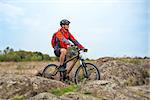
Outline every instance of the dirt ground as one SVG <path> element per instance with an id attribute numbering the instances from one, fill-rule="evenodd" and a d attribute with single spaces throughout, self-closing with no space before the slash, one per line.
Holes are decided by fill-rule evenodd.
<path id="1" fill-rule="evenodd" d="M 41 62 L 37 61 L 33 61 L 35 62 L 0 62 L 0 74 L 6 73 L 13 74 L 22 74 L 31 75 L 35 75 L 38 71 L 42 71 L 46 65 L 51 64 L 49 63 L 58 64 L 58 62 L 50 62 L 46 61 L 48 62 L 40 61 Z"/>
<path id="2" fill-rule="evenodd" d="M 21 75 L 19 74 L 31 75 L 35 75 L 39 72 L 42 72 L 46 65 L 47 66 L 49 64 L 54 64 L 58 65 L 59 64 L 58 61 L 53 62 L 47 61 L 33 61 L 31 62 L 0 62 L 0 74 L 8 73 L 9 74 L 17 74 Z M 78 65 L 79 67 L 79 65 L 78 61 L 72 71 L 73 73 L 75 69 L 75 67 L 76 69 Z M 70 63 L 67 64 L 70 65 Z"/>

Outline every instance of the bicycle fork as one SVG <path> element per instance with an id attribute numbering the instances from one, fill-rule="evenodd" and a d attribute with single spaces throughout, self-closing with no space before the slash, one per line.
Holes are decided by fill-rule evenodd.
<path id="1" fill-rule="evenodd" d="M 89 77 L 86 67 L 86 65 L 82 59 L 80 59 L 80 65 L 82 66 L 84 77 L 87 79 Z"/>

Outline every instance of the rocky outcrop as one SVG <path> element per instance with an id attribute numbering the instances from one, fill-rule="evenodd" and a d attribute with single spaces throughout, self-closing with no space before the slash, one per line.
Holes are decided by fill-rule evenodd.
<path id="1" fill-rule="evenodd" d="M 26 100 L 150 100 L 150 60 L 148 59 L 144 59 L 140 58 L 140 62 L 136 61 L 133 60 L 134 64 L 129 62 L 131 61 L 125 62 L 121 60 L 120 61 L 110 57 L 106 57 L 98 59 L 96 65 L 100 71 L 101 75 L 101 80 L 93 81 L 86 81 L 80 85 L 78 87 L 74 92 L 70 92 L 63 94 L 60 96 L 56 96 L 57 94 L 56 95 L 52 94 L 51 90 L 58 88 L 62 88 L 68 86 L 67 84 L 59 81 L 38 77 L 42 75 L 40 73 L 39 76 L 35 76 L 33 73 L 29 75 L 25 73 L 20 74 L 14 73 L 8 73 L 3 69 L 3 72 L 6 72 L 0 74 L 0 100 L 12 100 L 14 97 L 23 98 Z M 20 69 L 22 63 L 16 67 L 18 72 L 23 70 L 26 69 L 26 65 L 23 66 L 23 69 Z M 28 70 L 35 70 L 33 66 L 32 69 L 28 68 Z M 9 71 L 10 69 L 12 64 L 12 62 L 9 67 Z M 6 66 L 2 66 L 2 68 L 5 68 Z M 128 58 L 129 61 L 132 58 Z M 41 67 L 37 68 L 35 69 L 37 70 Z M 16 66 L 16 63 L 13 65 Z M 5 65 L 5 63 L 1 64 Z M 7 64 L 9 64 L 8 61 Z M 26 63 L 25 61 L 24 64 Z M 30 66 L 29 62 L 28 63 Z M 41 65 L 43 64 L 38 64 Z"/>
<path id="2" fill-rule="evenodd" d="M 104 80 L 99 80 L 101 81 L 95 81 L 89 82 L 82 87 L 81 92 L 84 94 L 91 94 L 92 95 L 100 98 L 111 99 L 115 98 L 117 93 L 117 90 L 121 89 L 121 87 L 114 83 L 113 82 Z"/>
<path id="3" fill-rule="evenodd" d="M 86 93 L 103 100 L 103 99 L 106 100 L 149 100 L 150 98 L 150 92 L 149 88 L 150 84 L 148 87 L 147 85 L 141 86 L 131 86 L 133 87 L 127 86 L 119 86 L 119 85 L 109 81 L 104 80 L 101 80 L 97 81 L 89 82 L 82 87 L 81 92 L 81 93 L 85 94 Z"/>
<path id="4" fill-rule="evenodd" d="M 130 87 L 132 86 L 128 87 L 125 87 L 118 91 L 119 93 L 120 91 L 120 95 L 119 95 L 115 98 L 113 99 L 116 100 L 150 100 L 150 88 L 149 90 L 150 85 L 145 85 L 141 86 L 134 86 Z"/>
<path id="5" fill-rule="evenodd" d="M 134 64 L 122 62 L 121 61 L 117 61 L 111 60 L 113 61 L 109 61 L 102 64 L 101 66 L 97 65 L 101 73 L 101 79 L 104 80 L 108 80 L 116 83 L 122 85 L 126 85 L 131 86 L 140 85 L 144 84 L 144 80 L 145 80 L 140 68 L 140 67 L 134 65 Z"/>
<path id="6" fill-rule="evenodd" d="M 0 78 L 1 76 L 0 83 L 0 98 L 3 99 L 7 99 L 15 97 L 13 96 L 21 95 L 25 97 L 26 98 L 27 98 L 37 95 L 39 93 L 45 92 L 48 91 L 53 88 L 62 87 L 67 86 L 64 83 L 57 81 L 43 78 L 34 76 L 21 75 L 9 74 L 4 74 L 6 75 L 1 75 Z"/>
<path id="7" fill-rule="evenodd" d="M 91 95 L 78 93 L 76 92 L 69 92 L 71 93 L 67 93 L 60 97 L 61 99 L 62 100 L 100 100 L 100 99 Z"/>
<path id="8" fill-rule="evenodd" d="M 29 100 L 62 100 L 60 98 L 50 93 L 44 92 L 45 93 L 41 93 L 33 97 L 29 98 Z"/>

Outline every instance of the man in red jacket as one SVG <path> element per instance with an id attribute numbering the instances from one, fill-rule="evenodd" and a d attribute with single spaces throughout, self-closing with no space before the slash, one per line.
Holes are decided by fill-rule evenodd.
<path id="1" fill-rule="evenodd" d="M 61 29 L 56 32 L 55 35 L 55 40 L 53 44 L 51 45 L 53 46 L 55 55 L 59 57 L 60 63 L 60 68 L 59 66 L 60 71 L 65 71 L 65 66 L 62 66 L 64 62 L 67 51 L 67 48 L 71 46 L 70 40 L 75 46 L 76 46 L 81 49 L 85 48 L 74 38 L 74 37 L 69 31 L 69 27 L 70 21 L 69 21 L 65 19 L 61 20 L 60 23 Z"/>

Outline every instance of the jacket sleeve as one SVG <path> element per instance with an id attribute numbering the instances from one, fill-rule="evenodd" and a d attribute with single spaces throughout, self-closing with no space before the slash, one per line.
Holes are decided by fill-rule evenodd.
<path id="1" fill-rule="evenodd" d="M 79 46 L 77 47 L 81 49 L 84 48 L 74 37 L 70 32 L 69 35 L 69 40 L 75 44 L 73 45 Z"/>

